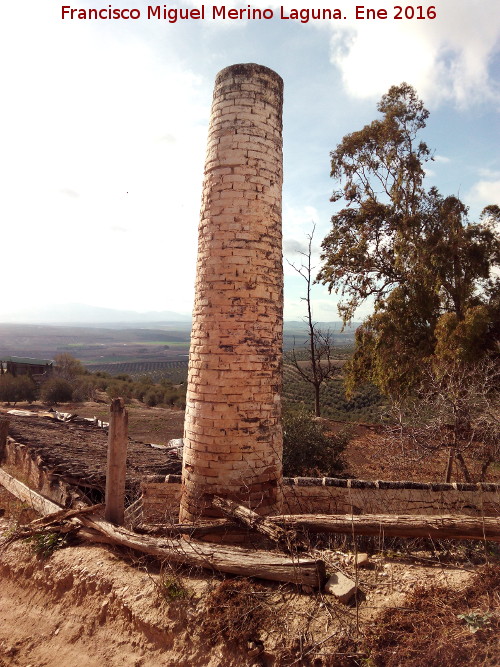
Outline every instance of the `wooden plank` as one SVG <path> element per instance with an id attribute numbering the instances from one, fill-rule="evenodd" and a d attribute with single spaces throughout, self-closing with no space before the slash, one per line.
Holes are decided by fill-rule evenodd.
<path id="1" fill-rule="evenodd" d="M 270 521 L 265 517 L 259 515 L 250 509 L 232 500 L 215 496 L 212 500 L 212 505 L 219 510 L 226 516 L 235 520 L 250 529 L 257 531 L 273 541 L 286 547 L 292 544 L 297 547 L 299 541 L 296 532 L 292 530 L 287 531 Z"/>

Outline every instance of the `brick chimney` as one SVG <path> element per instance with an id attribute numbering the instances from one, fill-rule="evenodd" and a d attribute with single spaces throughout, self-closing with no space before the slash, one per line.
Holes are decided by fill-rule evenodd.
<path id="1" fill-rule="evenodd" d="M 280 506 L 282 471 L 281 467 L 282 445 L 281 414 L 283 290 L 281 211 L 282 171 L 282 119 L 283 81 L 274 71 L 256 64 L 240 64 L 223 69 L 216 77 L 208 139 L 200 221 L 195 300 L 190 353 L 184 436 L 184 451 L 180 521 L 216 514 L 209 507 L 211 496 L 216 494 L 238 500 L 261 514 L 271 513 Z"/>

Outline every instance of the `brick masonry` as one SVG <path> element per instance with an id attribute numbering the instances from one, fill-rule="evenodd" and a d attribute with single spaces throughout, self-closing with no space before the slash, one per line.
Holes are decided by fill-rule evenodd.
<path id="1" fill-rule="evenodd" d="M 208 507 L 210 495 L 217 494 L 238 499 L 261 513 L 270 512 L 280 506 L 282 435 L 280 422 L 281 414 L 283 285 L 281 219 L 282 159 L 282 115 L 283 81 L 273 70 L 254 64 L 244 64 L 225 68 L 216 77 L 208 139 L 199 230 L 198 256 L 185 418 L 181 510 L 181 521 L 191 520 L 203 514 L 210 515 Z"/>
<path id="2" fill-rule="evenodd" d="M 349 479 L 321 478 L 283 478 L 283 501 L 282 512 L 292 514 L 310 513 L 321 514 L 405 514 L 422 515 L 460 514 L 472 516 L 498 516 L 500 509 L 500 485 L 487 483 L 461 484 L 420 483 L 408 481 L 369 481 Z M 181 492 L 181 476 L 170 475 L 164 478 L 142 482 L 143 517 L 145 522 L 158 523 L 171 520 L 177 513 Z"/>

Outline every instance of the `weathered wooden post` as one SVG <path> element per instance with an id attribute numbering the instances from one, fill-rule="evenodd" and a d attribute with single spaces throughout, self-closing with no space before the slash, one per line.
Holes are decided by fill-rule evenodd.
<path id="1" fill-rule="evenodd" d="M 0 463 L 5 460 L 6 454 L 7 439 L 9 427 L 9 421 L 6 419 L 2 419 L 0 422 Z"/>
<path id="2" fill-rule="evenodd" d="M 280 76 L 266 67 L 251 63 L 231 66 L 219 72 L 216 79 L 209 132 L 200 222 L 196 289 L 190 353 L 184 437 L 184 452 L 180 519 L 185 522 L 214 512 L 210 505 L 212 495 L 227 497 L 250 506 L 261 515 L 277 511 L 281 503 L 282 452 L 281 403 L 283 283 L 281 212 L 282 176 L 282 118 L 283 82 Z"/>
<path id="3" fill-rule="evenodd" d="M 108 449 L 106 483 L 105 500 L 105 520 L 120 525 L 124 524 L 124 509 L 128 431 L 128 414 L 124 406 L 124 399 L 115 397 L 112 401 L 110 408 L 110 421 L 108 435 Z"/>

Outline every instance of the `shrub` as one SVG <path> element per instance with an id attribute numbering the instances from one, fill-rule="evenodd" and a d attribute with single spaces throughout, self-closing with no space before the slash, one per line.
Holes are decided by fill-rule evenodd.
<path id="1" fill-rule="evenodd" d="M 153 407 L 163 402 L 163 398 L 164 398 L 162 390 L 158 388 L 152 388 L 148 390 L 143 399 L 144 403 L 150 407 Z"/>
<path id="2" fill-rule="evenodd" d="M 57 550 L 66 546 L 66 536 L 56 533 L 46 533 L 35 535 L 25 540 L 30 543 L 33 551 L 41 558 L 48 558 Z"/>
<path id="3" fill-rule="evenodd" d="M 41 387 L 41 400 L 48 404 L 54 404 L 71 401 L 73 393 L 73 385 L 68 381 L 59 377 L 54 377 L 47 380 Z"/>
<path id="4" fill-rule="evenodd" d="M 20 401 L 27 401 L 31 403 L 36 397 L 36 386 L 32 379 L 26 375 L 22 375 L 15 377 L 10 374 L 0 375 L 0 400 L 9 403 L 16 403 Z"/>
<path id="5" fill-rule="evenodd" d="M 283 416 L 283 475 L 288 476 L 302 476 L 315 475 L 334 476 L 342 472 L 345 466 L 341 456 L 350 439 L 350 434 L 347 429 L 336 434 L 328 434 L 325 422 L 317 419 L 304 408 L 296 410 L 286 409 Z"/>
<path id="6" fill-rule="evenodd" d="M 72 399 L 75 402 L 80 402 L 92 400 L 95 400 L 96 396 L 96 384 L 92 380 L 88 379 L 83 379 L 77 382 L 73 390 Z"/>
<path id="7" fill-rule="evenodd" d="M 120 397 L 126 398 L 130 398 L 132 394 L 133 385 L 129 382 L 120 380 L 112 380 L 108 385 L 106 391 L 108 397 L 112 399 Z"/>

